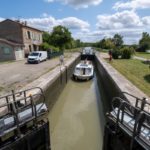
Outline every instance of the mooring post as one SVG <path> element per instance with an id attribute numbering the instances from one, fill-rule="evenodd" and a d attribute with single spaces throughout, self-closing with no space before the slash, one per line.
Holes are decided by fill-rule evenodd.
<path id="1" fill-rule="evenodd" d="M 21 133 L 19 123 L 18 110 L 15 105 L 15 102 L 12 102 L 12 112 L 14 116 L 15 123 L 17 127 L 17 136 L 20 137 L 21 137 Z"/>
<path id="2" fill-rule="evenodd" d="M 136 117 L 136 118 L 133 131 L 132 138 L 130 145 L 130 150 L 133 150 L 134 146 L 133 148 L 134 144 L 134 141 L 136 136 L 140 134 L 140 129 L 141 131 L 142 124 L 145 118 L 145 116 L 143 112 L 139 112 L 141 113 L 137 116 Z"/>
<path id="3" fill-rule="evenodd" d="M 65 66 L 66 70 L 66 84 L 68 80 L 68 71 L 67 66 Z"/>
<path id="4" fill-rule="evenodd" d="M 146 99 L 145 96 L 142 100 L 141 105 L 141 111 L 143 111 L 146 103 Z"/>

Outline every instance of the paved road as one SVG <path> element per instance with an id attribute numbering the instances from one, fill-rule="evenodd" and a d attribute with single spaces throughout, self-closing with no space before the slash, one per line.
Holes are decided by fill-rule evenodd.
<path id="1" fill-rule="evenodd" d="M 12 90 L 13 89 L 19 89 L 23 87 L 28 83 L 29 83 L 38 78 L 42 75 L 53 69 L 55 67 L 59 65 L 59 58 L 55 58 L 51 60 L 48 60 L 39 64 L 28 64 L 27 65 L 26 60 L 9 63 L 0 63 L 0 95 L 1 95 Z M 67 54 L 65 58 L 65 60 L 66 62 L 69 57 L 73 57 L 73 55 L 69 54 Z"/>

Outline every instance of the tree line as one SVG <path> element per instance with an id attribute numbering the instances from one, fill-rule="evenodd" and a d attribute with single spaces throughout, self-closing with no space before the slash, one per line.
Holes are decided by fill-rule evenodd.
<path id="1" fill-rule="evenodd" d="M 150 49 L 150 37 L 149 33 L 145 32 L 143 32 L 142 37 L 139 41 L 139 43 L 137 44 L 129 45 L 125 45 L 123 40 L 123 36 L 119 35 L 121 34 L 116 34 L 112 37 L 114 38 L 105 38 L 97 42 L 93 43 L 82 42 L 80 39 L 74 39 L 72 36 L 70 30 L 65 27 L 60 25 L 55 27 L 54 27 L 51 33 L 45 32 L 43 34 L 43 43 L 40 47 L 44 50 L 48 50 L 61 51 L 68 49 L 83 47 L 91 46 L 92 47 L 103 49 L 108 49 L 113 51 L 113 55 L 116 59 L 117 58 L 121 55 L 121 57 L 130 57 L 135 50 L 144 52 L 149 49 Z"/>
<path id="2" fill-rule="evenodd" d="M 52 32 L 51 33 L 45 32 L 43 34 L 43 44 L 41 46 L 42 49 L 45 50 L 62 51 L 64 51 L 66 49 L 70 49 L 74 48 L 83 47 L 83 42 L 82 42 L 78 39 L 76 40 L 72 37 L 71 32 L 65 27 L 60 25 L 55 27 L 54 27 Z"/>

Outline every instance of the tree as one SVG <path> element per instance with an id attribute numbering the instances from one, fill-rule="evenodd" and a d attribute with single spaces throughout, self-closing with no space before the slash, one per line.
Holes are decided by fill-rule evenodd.
<path id="1" fill-rule="evenodd" d="M 104 49 L 113 49 L 115 46 L 111 38 L 107 38 L 109 39 L 102 39 L 100 42 L 100 47 Z"/>
<path id="2" fill-rule="evenodd" d="M 119 35 L 120 34 L 115 34 L 112 40 L 113 40 L 114 43 L 116 47 L 119 47 L 123 45 L 123 36 Z"/>
<path id="3" fill-rule="evenodd" d="M 139 49 L 137 50 L 145 52 L 146 50 L 150 49 L 150 36 L 147 32 L 143 32 L 142 37 L 139 42 Z"/>
<path id="4" fill-rule="evenodd" d="M 76 39 L 78 40 L 75 40 L 76 46 L 77 47 L 81 47 L 81 43 L 80 39 Z"/>
<path id="5" fill-rule="evenodd" d="M 121 52 L 122 55 L 121 56 L 122 59 L 130 59 L 132 56 L 134 52 L 134 48 L 132 47 L 126 47 L 128 46 L 124 47 L 121 49 L 122 54 Z"/>
<path id="6" fill-rule="evenodd" d="M 105 40 L 105 48 L 108 49 L 114 49 L 115 46 L 111 38 L 109 38 Z"/>
<path id="7" fill-rule="evenodd" d="M 43 42 L 49 43 L 50 45 L 50 34 L 48 32 L 44 32 L 42 36 L 43 38 Z"/>
<path id="8" fill-rule="evenodd" d="M 50 45 L 46 42 L 44 42 L 40 45 L 40 49 L 45 50 L 45 51 L 49 49 L 50 49 Z"/>
<path id="9" fill-rule="evenodd" d="M 71 44 L 72 39 L 71 34 L 67 28 L 60 25 L 55 27 L 54 27 L 52 32 L 51 35 L 51 43 L 55 46 L 60 48 L 60 50 L 64 50 L 66 44 L 67 46 L 70 42 Z"/>

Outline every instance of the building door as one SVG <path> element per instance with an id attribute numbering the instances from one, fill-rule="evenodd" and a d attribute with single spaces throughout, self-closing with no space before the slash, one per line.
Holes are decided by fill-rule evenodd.
<path id="1" fill-rule="evenodd" d="M 15 52 L 16 60 L 20 60 L 24 59 L 24 51 L 20 48 L 16 48 Z"/>
<path id="2" fill-rule="evenodd" d="M 33 50 L 36 51 L 37 51 L 37 45 L 33 45 Z"/>
<path id="3" fill-rule="evenodd" d="M 32 52 L 32 49 L 30 44 L 29 47 L 29 52 Z"/>

